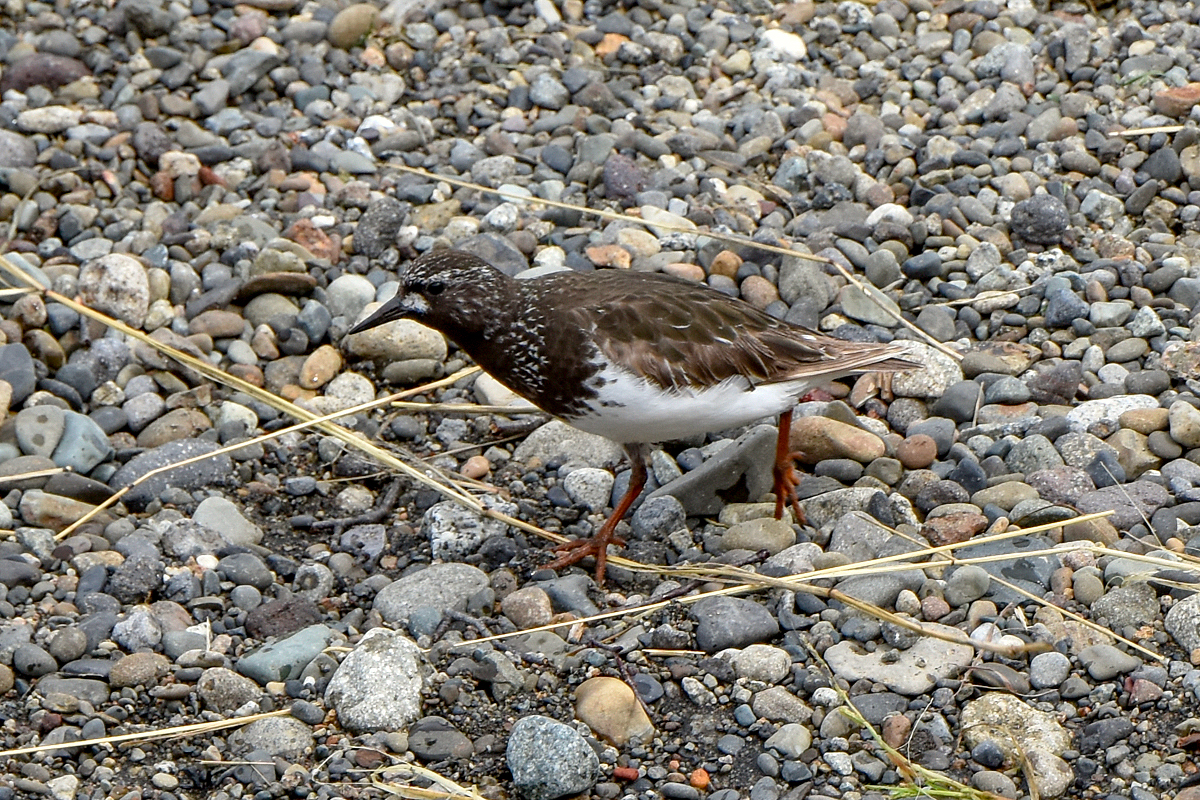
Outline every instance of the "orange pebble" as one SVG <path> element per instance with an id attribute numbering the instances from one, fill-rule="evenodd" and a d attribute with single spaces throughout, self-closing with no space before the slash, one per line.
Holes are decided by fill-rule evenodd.
<path id="1" fill-rule="evenodd" d="M 479 455 L 471 457 L 465 461 L 461 468 L 461 472 L 465 477 L 478 480 L 487 476 L 490 471 L 490 464 L 485 456 Z"/>
<path id="2" fill-rule="evenodd" d="M 689 775 L 689 782 L 692 787 L 700 790 L 704 790 L 708 788 L 710 781 L 710 775 L 704 768 L 697 768 Z"/>
<path id="3" fill-rule="evenodd" d="M 636 768 L 628 767 L 615 767 L 613 770 L 613 778 L 618 780 L 627 781 L 636 781 L 639 777 L 639 772 Z"/>

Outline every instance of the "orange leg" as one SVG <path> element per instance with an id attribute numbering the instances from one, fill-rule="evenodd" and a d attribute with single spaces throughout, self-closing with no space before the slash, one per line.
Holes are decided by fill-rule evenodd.
<path id="1" fill-rule="evenodd" d="M 801 524 L 806 524 L 806 518 L 796 498 L 795 490 L 800 481 L 800 476 L 793 463 L 800 454 L 791 452 L 789 440 L 792 417 L 792 410 L 788 410 L 780 415 L 775 463 L 773 468 L 774 484 L 774 491 L 776 498 L 775 519 L 782 519 L 785 502 L 789 503 L 796 516 L 796 520 Z"/>
<path id="2" fill-rule="evenodd" d="M 595 579 L 598 585 L 604 584 L 608 544 L 623 546 L 625 542 L 614 534 L 618 524 L 644 489 L 648 475 L 646 464 L 648 449 L 645 445 L 636 444 L 625 447 L 632 469 L 629 487 L 611 515 L 600 529 L 590 538 L 570 541 L 556 546 L 554 550 L 562 552 L 560 556 L 546 566 L 551 569 L 557 569 L 576 563 L 590 555 L 596 558 Z"/>

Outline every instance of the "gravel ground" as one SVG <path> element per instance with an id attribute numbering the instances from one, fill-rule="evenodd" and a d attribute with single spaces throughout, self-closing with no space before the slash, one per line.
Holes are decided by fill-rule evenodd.
<path id="1" fill-rule="evenodd" d="M 654 457 L 654 491 L 631 517 L 626 556 L 646 564 L 741 563 L 775 578 L 999 534 L 1010 523 L 1042 532 L 960 548 L 959 556 L 1008 559 L 822 578 L 818 594 L 773 588 L 464 646 L 463 642 L 714 588 L 612 565 L 602 590 L 583 568 L 550 574 L 540 539 L 449 502 L 324 435 L 293 432 L 147 480 L 66 538 L 54 534 L 153 469 L 293 422 L 249 390 L 228 388 L 35 293 L 0 295 L 0 590 L 0 747 L 62 746 L 4 760 L 0 797 L 106 798 L 383 797 L 371 771 L 407 761 L 481 790 L 488 798 L 882 798 L 904 775 L 845 709 L 845 698 L 913 763 L 1005 797 L 1196 800 L 1200 617 L 1194 557 L 1200 544 L 1200 323 L 1200 8 L 1189 2 L 1125 2 L 1095 12 L 1085 5 L 977 2 L 578 2 L 342 5 L 324 0 L 5 2 L 0 18 L 0 205 L 9 262 L 39 283 L 318 414 L 336 411 L 468 366 L 443 338 L 409 323 L 344 338 L 370 304 L 395 290 L 394 269 L 416 253 L 449 243 L 515 274 L 533 268 L 657 270 L 701 281 L 779 316 L 847 338 L 915 339 L 900 316 L 943 345 L 913 344 L 928 366 L 881 391 L 870 381 L 831 386 L 803 402 L 792 443 L 808 455 L 804 528 L 763 518 L 774 430 L 763 425 L 669 445 Z M 345 426 L 500 491 L 480 494 L 491 508 L 559 533 L 588 535 L 629 479 L 617 447 L 536 416 L 427 411 L 356 414 Z M 71 741 L 272 712 L 240 728 L 150 743 L 67 747 Z M 503 387 L 474 375 L 414 400 L 510 402 Z M 865 601 L 947 635 L 932 639 L 857 609 Z M 522 196 L 626 213 L 645 222 L 600 219 Z M 745 241 L 807 249 L 826 264 L 755 247 Z M 431 173 L 505 191 L 505 197 L 431 177 Z M 953 638 L 1018 647 L 1006 655 Z"/>

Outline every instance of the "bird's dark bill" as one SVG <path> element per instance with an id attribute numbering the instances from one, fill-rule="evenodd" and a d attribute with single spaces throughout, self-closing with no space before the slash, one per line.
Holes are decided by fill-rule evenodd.
<path id="1" fill-rule="evenodd" d="M 399 297 L 394 297 L 386 302 L 372 314 L 349 330 L 347 335 L 352 335 L 404 317 L 406 316 L 406 309 L 399 303 Z"/>

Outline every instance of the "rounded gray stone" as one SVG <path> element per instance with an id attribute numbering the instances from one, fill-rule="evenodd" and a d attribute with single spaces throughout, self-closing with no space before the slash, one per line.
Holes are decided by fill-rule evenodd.
<path id="1" fill-rule="evenodd" d="M 545 716 L 531 715 L 518 720 L 510 733 L 506 751 L 506 759 L 516 787 L 530 800 L 551 800 L 588 791 L 600 778 L 599 761 L 595 752 L 574 728 Z"/>

